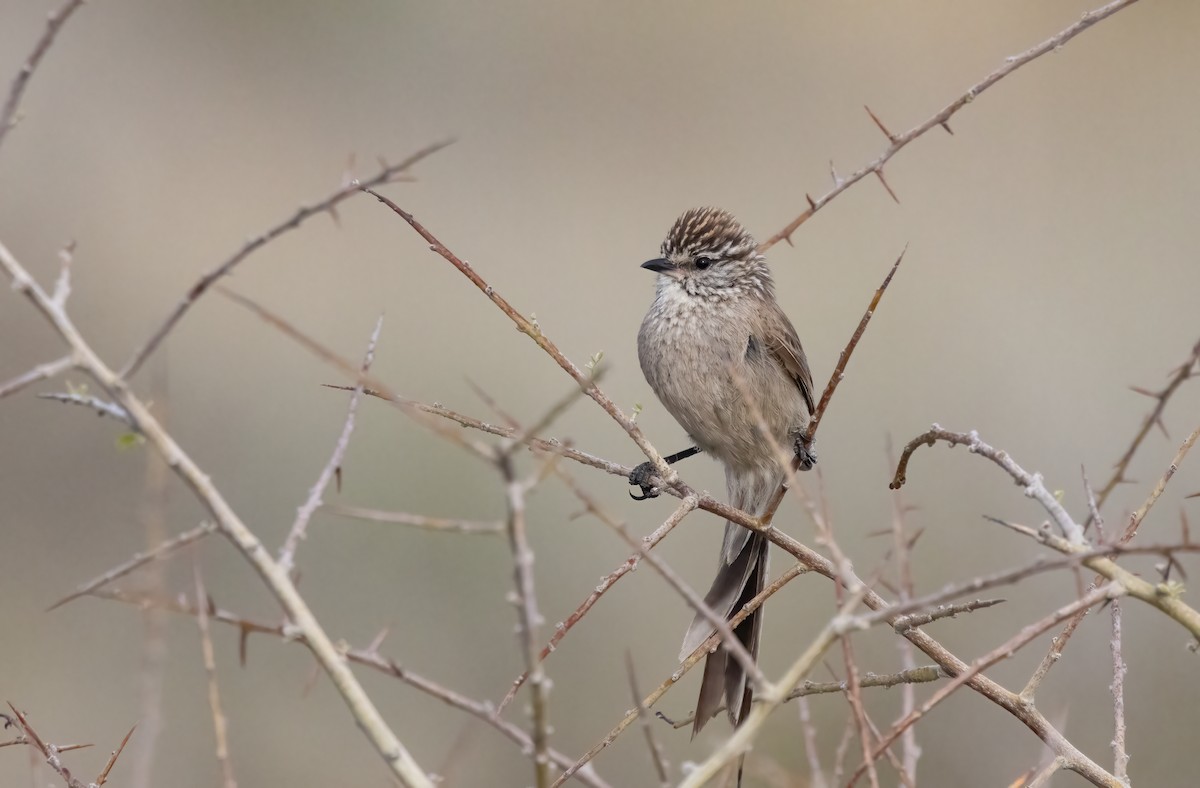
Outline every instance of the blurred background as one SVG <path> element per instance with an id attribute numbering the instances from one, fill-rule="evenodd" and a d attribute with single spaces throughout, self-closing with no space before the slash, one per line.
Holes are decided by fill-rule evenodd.
<path id="1" fill-rule="evenodd" d="M 687 443 L 640 376 L 634 338 L 654 285 L 639 266 L 686 207 L 723 205 L 765 239 L 830 187 L 830 163 L 846 175 L 886 147 L 864 103 L 897 133 L 916 125 L 1012 56 L 1071 24 L 1094 2 L 663 3 L 103 2 L 86 5 L 66 27 L 29 86 L 22 121 L 0 150 L 0 239 L 48 285 L 65 242 L 77 241 L 71 314 L 108 363 L 119 366 L 196 280 L 253 236 L 336 189 L 349 165 L 360 176 L 444 137 L 459 141 L 414 168 L 419 181 L 385 188 L 580 363 L 603 350 L 604 388 L 625 410 L 645 406 L 639 422 L 664 454 Z M 979 433 L 1045 479 L 1082 518 L 1081 464 L 1099 487 L 1152 403 L 1127 387 L 1159 388 L 1198 340 L 1200 111 L 1189 88 L 1200 70 L 1200 6 L 1182 0 L 1136 4 L 998 84 L 953 119 L 897 155 L 886 171 L 899 205 L 872 179 L 849 190 L 770 254 L 780 294 L 823 385 L 878 282 L 906 243 L 907 258 L 858 351 L 820 432 L 821 476 L 838 539 L 864 573 L 888 551 L 892 507 L 886 451 L 936 423 Z M 119 424 L 34 397 L 65 382 L 42 384 L 0 403 L 0 688 L 52 741 L 96 743 L 68 761 L 90 776 L 143 711 L 145 617 L 120 603 L 85 598 L 48 614 L 51 602 L 143 547 L 156 522 L 170 535 L 197 524 L 203 511 L 173 477 L 162 488 L 143 448 L 118 448 Z M 571 389 L 568 378 L 394 215 L 367 197 L 342 205 L 339 226 L 323 215 L 250 257 L 228 282 L 339 352 L 358 359 L 378 314 L 387 316 L 374 372 L 403 394 L 497 421 L 466 381 L 475 382 L 518 418 L 532 420 Z M 329 455 L 345 415 L 346 396 L 320 386 L 339 377 L 289 340 L 217 295 L 199 302 L 133 382 L 272 551 Z M 331 635 L 359 646 L 390 625 L 384 654 L 473 698 L 498 701 L 521 668 L 505 539 L 432 533 L 317 515 L 298 557 L 304 595 Z M 388 785 L 388 775 L 330 687 L 303 649 L 256 636 L 239 668 L 236 630 L 213 633 L 235 769 L 242 785 Z M 648 568 L 621 581 L 548 660 L 554 748 L 579 756 L 631 707 L 623 656 L 631 651 L 644 689 L 669 676 L 690 611 Z M 1043 513 L 988 462 L 938 447 L 915 456 L 904 495 L 923 534 L 914 558 L 918 591 L 1029 561 L 1038 547 L 981 519 L 983 513 L 1038 526 Z M 451 517 L 502 518 L 503 489 L 490 469 L 375 400 L 364 403 L 335 502 Z M 1125 605 L 1130 772 L 1139 785 L 1188 786 L 1200 709 L 1196 657 L 1180 627 L 1133 601 Z M 529 762 L 497 732 L 396 681 L 362 670 L 363 683 L 420 764 L 458 786 L 531 784 Z M 161 726 L 143 725 L 111 781 L 131 785 L 140 747 L 155 742 L 150 785 L 211 786 L 218 777 L 195 622 L 175 616 L 164 621 Z M 1041 744 L 1010 715 L 962 691 L 919 726 L 922 785 L 1007 785 L 1045 757 Z M 553 481 L 534 493 L 530 525 L 545 636 L 629 553 Z M 1088 617 L 1039 695 L 1039 705 L 1090 757 L 1111 768 L 1108 615 Z M 1000 592 L 1008 604 L 929 628 L 968 662 L 1077 594 L 1071 573 L 1055 573 Z M 777 676 L 833 611 L 832 586 L 820 578 L 798 578 L 769 604 L 762 663 Z M 1105 512 L 1114 523 L 1140 503 L 1200 414 L 1200 385 L 1190 384 L 1168 406 L 1165 436 L 1152 433 Z M 280 611 L 239 554 L 215 536 L 195 550 L 217 605 L 272 623 Z M 62 354 L 61 345 L 26 301 L 0 291 L 0 380 Z M 796 706 L 777 712 L 750 759 L 751 785 L 806 785 Z M 632 466 L 642 457 L 608 416 L 584 399 L 550 430 L 592 453 Z M 696 587 L 708 586 L 721 522 L 700 512 L 663 543 L 659 552 Z M 14 75 L 41 32 L 50 3 L 8 0 L 0 13 L 0 75 Z M 586 489 L 643 535 L 662 522 L 674 500 L 632 504 L 621 479 L 571 466 Z M 1146 543 L 1178 539 L 1181 509 L 1195 517 L 1200 458 L 1190 458 L 1141 530 Z M 653 784 L 644 740 L 631 732 L 594 762 L 614 786 Z M 685 731 L 658 728 L 676 779 L 683 761 L 703 759 L 728 731 L 718 719 L 693 743 Z M 879 629 L 857 637 L 860 667 L 882 674 L 901 668 L 896 636 Z M 846 722 L 845 701 L 825 695 L 811 700 L 827 768 Z M 1049 634 L 988 674 L 1018 690 L 1048 646 Z M 704 457 L 681 466 L 693 486 L 724 494 L 720 468 Z M 0 785 L 30 784 L 28 753 L 0 750 Z M 868 691 L 868 710 L 883 727 L 897 716 L 899 690 Z M 665 714 L 686 715 L 693 705 L 698 671 L 660 702 Z M 776 524 L 811 544 L 812 524 L 791 501 Z M 191 593 L 189 556 L 165 566 L 167 590 Z M 523 694 L 507 718 L 527 726 Z M 839 657 L 812 678 L 841 676 Z M 118 585 L 145 588 L 144 572 Z M 1151 578 L 1153 561 L 1128 562 Z"/>

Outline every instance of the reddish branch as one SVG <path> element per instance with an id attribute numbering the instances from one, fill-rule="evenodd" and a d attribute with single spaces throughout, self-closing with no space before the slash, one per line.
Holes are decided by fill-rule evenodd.
<path id="1" fill-rule="evenodd" d="M 835 185 L 831 190 L 817 198 L 806 195 L 809 207 L 777 233 L 760 244 L 760 250 L 765 251 L 781 241 L 791 242 L 791 237 L 799 227 L 832 200 L 868 175 L 874 174 L 895 201 L 899 201 L 883 175 L 884 167 L 892 157 L 911 142 L 939 125 L 950 134 L 949 119 L 990 87 L 1019 68 L 1045 54 L 1056 50 L 1098 22 L 1133 4 L 1136 0 L 1117 0 L 1098 9 L 1085 13 L 1079 21 L 1025 52 L 1007 59 L 1004 65 L 997 69 L 942 109 L 917 126 L 902 134 L 892 134 L 868 107 L 867 113 L 888 139 L 890 144 L 875 160 L 845 178 L 834 175 Z"/>
<path id="2" fill-rule="evenodd" d="M 19 118 L 17 114 L 21 100 L 31 78 L 42 59 L 53 43 L 60 30 L 74 12 L 84 4 L 85 0 L 68 0 L 59 8 L 48 16 L 46 29 L 13 81 L 3 107 L 0 111 L 0 144 L 11 129 L 17 125 Z"/>
<path id="3" fill-rule="evenodd" d="M 137 350 L 120 370 L 119 377 L 127 380 L 134 375 L 191 307 L 214 284 L 250 255 L 278 237 L 297 228 L 309 218 L 324 213 L 333 214 L 340 203 L 368 186 L 377 186 L 397 181 L 415 164 L 450 145 L 451 139 L 427 146 L 395 165 L 384 164 L 377 173 L 364 181 L 350 180 L 334 192 L 315 204 L 301 207 L 289 218 L 248 241 L 228 259 L 199 278 L 182 298 L 163 322 Z"/>

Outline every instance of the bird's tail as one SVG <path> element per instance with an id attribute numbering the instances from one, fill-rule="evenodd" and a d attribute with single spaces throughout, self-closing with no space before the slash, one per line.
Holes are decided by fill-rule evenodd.
<path id="1" fill-rule="evenodd" d="M 704 600 L 718 615 L 730 618 L 765 587 L 768 570 L 768 545 L 764 536 L 727 521 L 717 574 Z M 731 722 L 736 726 L 750 709 L 752 690 L 742 665 L 722 645 L 707 656 L 693 726 L 694 737 L 714 715 L 724 700 Z M 757 515 L 761 515 L 782 479 L 779 473 L 736 474 L 727 470 L 727 481 L 731 505 Z M 763 610 L 759 607 L 734 628 L 734 634 L 754 659 L 758 657 Z M 714 633 L 714 627 L 698 612 L 685 635 L 680 658 L 684 659 Z"/>

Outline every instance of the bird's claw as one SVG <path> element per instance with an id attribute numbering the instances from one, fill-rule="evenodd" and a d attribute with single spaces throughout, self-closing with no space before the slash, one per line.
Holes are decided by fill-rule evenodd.
<path id="1" fill-rule="evenodd" d="M 647 461 L 640 464 L 633 469 L 628 478 L 629 484 L 639 486 L 641 490 L 641 496 L 630 491 L 630 497 L 634 500 L 641 501 L 659 496 L 659 490 L 650 482 L 657 472 L 655 466 Z"/>
<path id="2" fill-rule="evenodd" d="M 807 440 L 802 436 L 796 438 L 794 446 L 795 454 L 798 459 L 798 466 L 800 470 L 805 471 L 811 470 L 817 463 L 817 455 L 814 449 L 814 442 Z"/>

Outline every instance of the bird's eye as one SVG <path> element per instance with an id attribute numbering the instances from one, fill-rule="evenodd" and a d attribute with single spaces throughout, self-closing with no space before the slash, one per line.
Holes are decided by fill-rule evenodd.
<path id="1" fill-rule="evenodd" d="M 694 262 L 694 264 L 697 269 L 704 270 L 714 263 L 714 259 L 707 257 L 697 257 Z"/>

